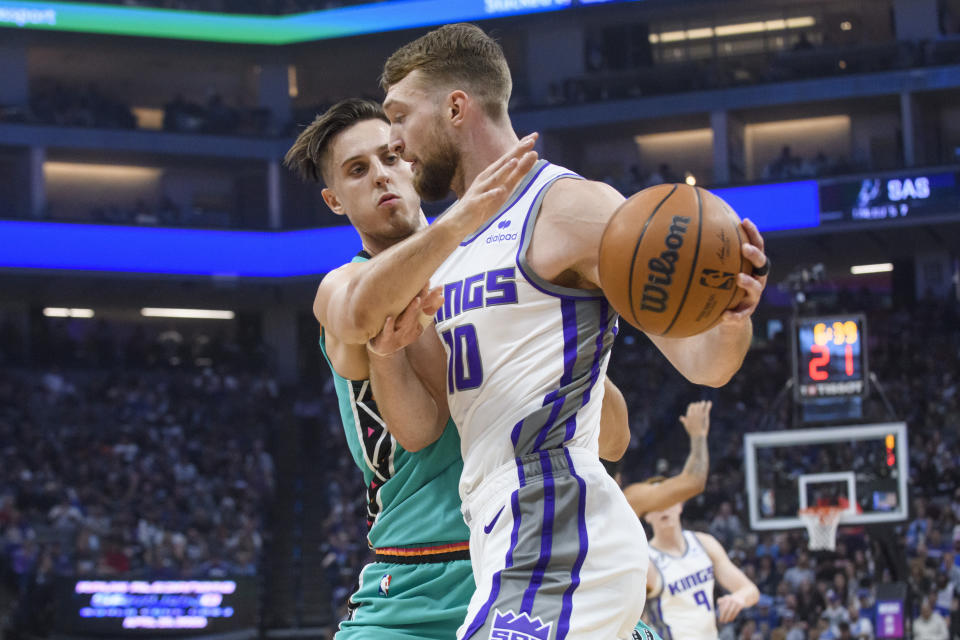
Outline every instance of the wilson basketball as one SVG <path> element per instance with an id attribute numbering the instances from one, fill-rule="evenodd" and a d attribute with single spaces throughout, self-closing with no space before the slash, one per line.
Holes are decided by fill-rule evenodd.
<path id="1" fill-rule="evenodd" d="M 601 285 L 614 308 L 631 324 L 649 334 L 670 337 L 685 337 L 698 334 L 714 326 L 726 309 L 737 307 L 745 293 L 736 283 L 736 276 L 740 271 L 752 272 L 752 266 L 740 253 L 745 238 L 740 219 L 726 202 L 706 190 L 684 184 L 665 184 L 646 189 L 634 195 L 621 205 L 608 223 L 601 241 L 599 263 Z"/>

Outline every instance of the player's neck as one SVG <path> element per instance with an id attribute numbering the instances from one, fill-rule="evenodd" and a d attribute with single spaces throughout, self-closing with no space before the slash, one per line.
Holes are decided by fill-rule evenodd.
<path id="1" fill-rule="evenodd" d="M 512 148 L 519 140 L 510 123 L 509 118 L 496 122 L 483 117 L 468 133 L 462 148 L 462 155 L 459 169 L 453 180 L 452 188 L 457 197 L 460 199 L 478 175 L 492 163 Z"/>
<path id="2" fill-rule="evenodd" d="M 362 248 L 372 257 L 407 239 L 409 236 L 393 238 L 394 237 L 380 237 L 371 235 L 358 230 L 361 240 Z M 428 223 L 424 213 L 421 211 L 419 215 L 419 223 L 414 233 L 428 226 Z"/>
<path id="3" fill-rule="evenodd" d="M 686 550 L 687 543 L 683 535 L 682 528 L 678 527 L 672 527 L 655 531 L 651 542 L 656 548 L 674 555 L 682 555 Z"/>

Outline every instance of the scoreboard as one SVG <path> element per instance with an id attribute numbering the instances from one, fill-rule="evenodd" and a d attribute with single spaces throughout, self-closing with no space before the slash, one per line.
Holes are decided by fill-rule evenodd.
<path id="1" fill-rule="evenodd" d="M 816 398 L 862 396 L 866 394 L 868 374 L 866 348 L 866 320 L 862 313 L 838 316 L 799 318 L 794 323 L 793 341 L 795 396 L 802 401 Z"/>

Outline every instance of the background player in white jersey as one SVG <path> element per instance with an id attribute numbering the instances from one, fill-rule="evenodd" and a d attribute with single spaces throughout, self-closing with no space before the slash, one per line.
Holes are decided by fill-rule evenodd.
<path id="1" fill-rule="evenodd" d="M 447 258 L 433 279 L 444 288 L 445 304 L 438 314 L 438 329 L 447 351 L 446 382 L 450 411 L 461 433 L 464 468 L 460 489 L 471 534 L 471 555 L 478 587 L 459 638 L 496 638 L 518 633 L 544 639 L 628 637 L 642 609 L 647 560 L 642 529 L 622 494 L 597 461 L 597 436 L 604 375 L 617 318 L 598 288 L 598 247 L 605 224 L 624 198 L 606 185 L 590 182 L 558 166 L 536 164 L 501 211 L 485 218 L 458 206 L 404 243 L 411 262 L 395 261 L 390 266 L 403 270 L 419 261 Z M 383 81 L 388 94 L 383 105 L 391 122 L 392 147 L 413 163 L 415 186 L 421 196 L 440 198 L 451 189 L 462 198 L 486 172 L 512 169 L 515 161 L 489 166 L 518 142 L 506 113 L 512 81 L 500 46 L 473 25 L 447 25 L 403 47 L 386 62 Z M 743 303 L 710 332 L 682 340 L 654 339 L 655 343 L 681 373 L 694 382 L 722 386 L 740 366 L 751 339 L 751 317 L 766 280 L 741 274 L 737 282 L 747 292 Z M 393 398 L 378 394 L 380 406 L 432 398 L 401 353 L 371 365 L 374 382 L 381 371 L 410 385 Z M 761 237 L 750 222 L 744 223 L 750 243 L 742 247 L 743 255 L 759 268 L 766 264 Z"/>
<path id="2" fill-rule="evenodd" d="M 648 599 L 647 606 L 650 622 L 666 640 L 713 640 L 718 637 L 717 622 L 723 624 L 733 621 L 741 610 L 756 604 L 759 598 L 759 590 L 740 569 L 734 565 L 719 542 L 710 534 L 683 530 L 680 521 L 683 504 L 678 503 L 664 510 L 648 512 L 645 518 L 654 530 L 649 544 L 650 566 L 647 576 Z M 714 602 L 714 581 L 730 592 Z"/>

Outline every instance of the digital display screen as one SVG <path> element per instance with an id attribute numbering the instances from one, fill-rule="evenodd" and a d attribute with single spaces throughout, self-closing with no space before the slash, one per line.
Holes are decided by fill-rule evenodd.
<path id="1" fill-rule="evenodd" d="M 138 580 L 63 580 L 57 585 L 59 594 L 56 627 L 73 635 L 145 637 L 164 637 L 233 631 L 257 627 L 257 599 L 255 577 L 244 577 L 219 580 L 166 580 L 160 581 Z"/>
<path id="2" fill-rule="evenodd" d="M 796 319 L 795 324 L 794 356 L 797 395 L 800 400 L 806 399 L 865 395 L 866 390 L 867 366 L 865 347 L 866 320 L 862 315 L 852 315 L 821 318 Z"/>
<path id="3" fill-rule="evenodd" d="M 845 222 L 868 222 L 960 213 L 960 176 L 952 172 L 900 175 L 821 183 L 820 189 L 820 224 Z"/>
<path id="4" fill-rule="evenodd" d="M 561 10 L 590 5 L 641 1 L 632 0 L 391 0 L 288 15 L 248 15 L 60 2 L 0 2 L 0 27 L 24 28 L 246 44 L 281 45 L 470 21 Z"/>
<path id="5" fill-rule="evenodd" d="M 875 625 L 877 638 L 904 638 L 904 603 L 901 601 L 882 601 L 878 600 L 876 612 L 876 623 Z"/>

